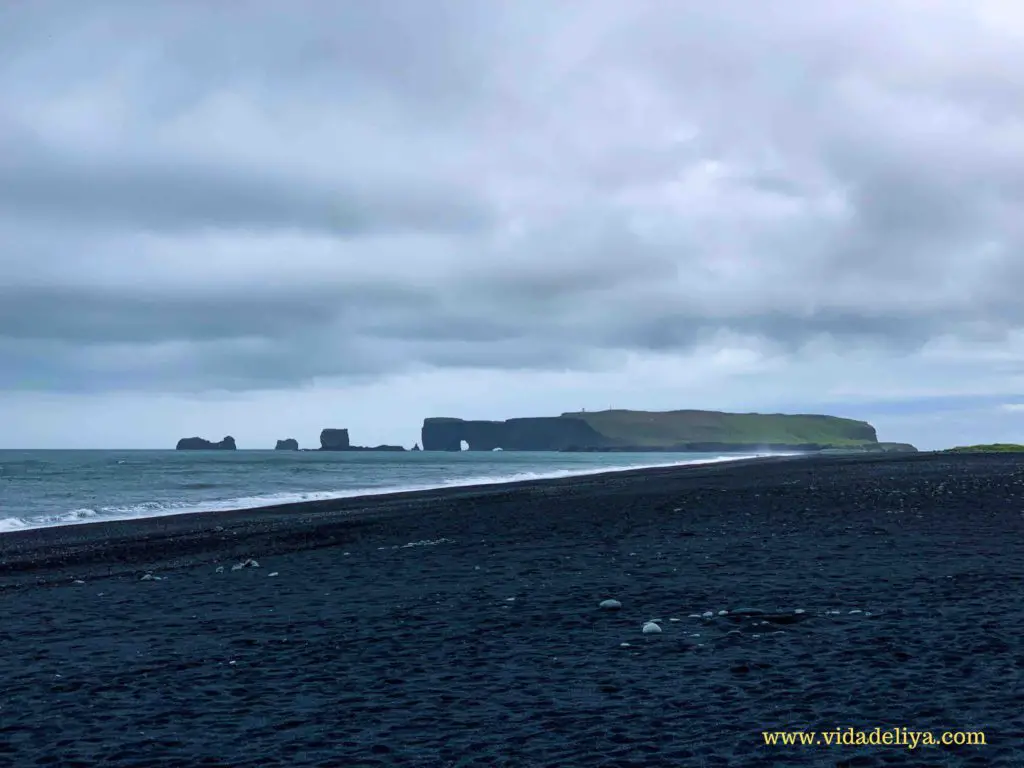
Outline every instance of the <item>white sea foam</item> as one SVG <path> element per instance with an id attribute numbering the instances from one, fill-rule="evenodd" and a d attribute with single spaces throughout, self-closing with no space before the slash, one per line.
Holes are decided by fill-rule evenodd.
<path id="1" fill-rule="evenodd" d="M 78 524 L 92 522 L 101 519 L 101 513 L 95 510 L 82 508 L 70 511 L 65 513 L 38 517 L 27 518 L 9 517 L 0 519 L 0 533 L 35 528 Z"/>
<path id="2" fill-rule="evenodd" d="M 430 484 L 366 487 L 329 491 L 278 493 L 199 502 L 151 502 L 128 506 L 106 506 L 95 509 L 81 508 L 58 514 L 24 517 L 0 517 L 0 533 L 22 530 L 73 525 L 104 521 L 127 520 L 209 512 L 242 510 L 296 503 L 375 496 L 395 493 L 425 491 L 459 487 L 482 486 L 517 482 L 597 475 L 637 470 L 720 463 L 767 456 L 793 455 L 774 453 L 755 453 L 652 464 L 591 467 L 583 469 L 562 469 L 543 472 L 520 472 L 507 474 L 461 477 Z"/>

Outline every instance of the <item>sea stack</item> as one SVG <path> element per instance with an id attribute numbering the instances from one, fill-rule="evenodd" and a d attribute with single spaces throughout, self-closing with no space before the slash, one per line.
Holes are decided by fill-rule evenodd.
<path id="1" fill-rule="evenodd" d="M 221 441 L 215 443 L 199 437 L 181 438 L 176 445 L 176 450 L 236 450 L 235 439 L 231 436 L 225 436 Z"/>
<path id="2" fill-rule="evenodd" d="M 276 441 L 275 450 L 282 451 L 299 451 L 299 445 L 296 439 L 291 438 Z"/>
<path id="3" fill-rule="evenodd" d="M 325 428 L 320 435 L 320 450 L 329 451 L 342 451 L 350 449 L 350 442 L 349 433 L 347 428 L 343 429 Z"/>

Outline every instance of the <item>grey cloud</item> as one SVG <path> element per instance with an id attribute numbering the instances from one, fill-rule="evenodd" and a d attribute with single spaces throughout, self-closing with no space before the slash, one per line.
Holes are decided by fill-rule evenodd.
<path id="1" fill-rule="evenodd" d="M 317 290 L 314 286 L 298 293 L 284 289 L 274 293 L 270 287 L 258 292 L 219 293 L 207 296 L 165 294 L 156 287 L 142 288 L 135 295 L 99 290 L 84 291 L 68 288 L 0 289 L 0 330 L 5 337 L 17 340 L 67 342 L 79 345 L 100 344 L 144 344 L 148 342 L 229 340 L 243 338 L 283 339 L 329 327 L 331 323 L 357 328 L 368 319 L 381 319 L 396 311 L 409 316 L 430 308 L 432 300 L 411 290 L 383 285 L 356 284 L 344 289 Z"/>
<path id="2" fill-rule="evenodd" d="M 267 0 L 229 11 L 204 3 L 89 4 L 61 18 L 41 4 L 5 8 L 0 47 L 17 53 L 0 66 L 0 349 L 3 387 L 52 389 L 252 387 L 292 386 L 327 376 L 369 377 L 427 367 L 562 369 L 612 365 L 621 351 L 685 352 L 726 330 L 759 340 L 783 356 L 823 337 L 907 354 L 939 336 L 996 338 L 1024 324 L 1018 301 L 1024 232 L 1016 217 L 1024 174 L 1024 139 L 1007 126 L 1024 116 L 1004 95 L 1024 91 L 1014 47 L 995 29 L 974 24 L 974 4 L 948 0 L 917 8 L 908 27 L 910 4 L 791 2 L 760 14 L 744 2 L 619 3 L 301 2 L 287 8 Z M 237 243 L 239 280 L 214 272 L 200 236 L 209 230 Z M 256 245 L 284 233 L 293 235 L 277 257 Z M 135 237 L 142 231 L 160 235 L 159 247 Z M 938 41 L 922 49 L 917 33 Z"/>
<path id="3" fill-rule="evenodd" d="M 491 214 L 481 200 L 441 182 L 433 189 L 409 183 L 400 188 L 342 183 L 333 188 L 305 180 L 248 169 L 210 168 L 191 163 L 149 163 L 123 167 L 65 157 L 12 155 L 0 159 L 0 212 L 20 220 L 35 219 L 41 227 L 51 225 L 187 232 L 207 228 L 233 228 L 251 230 L 290 229 L 329 232 L 341 237 L 408 231 L 423 232 L 440 231 L 471 232 L 488 226 Z"/>

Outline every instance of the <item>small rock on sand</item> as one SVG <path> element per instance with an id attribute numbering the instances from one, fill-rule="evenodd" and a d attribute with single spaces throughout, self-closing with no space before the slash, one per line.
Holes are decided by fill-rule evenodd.
<path id="1" fill-rule="evenodd" d="M 606 599 L 599 604 L 599 608 L 606 610 L 617 610 L 621 609 L 622 605 L 618 600 L 612 599 Z"/>
<path id="2" fill-rule="evenodd" d="M 642 630 L 643 634 L 657 634 L 662 632 L 662 628 L 657 624 L 653 622 L 647 622 L 643 625 Z"/>

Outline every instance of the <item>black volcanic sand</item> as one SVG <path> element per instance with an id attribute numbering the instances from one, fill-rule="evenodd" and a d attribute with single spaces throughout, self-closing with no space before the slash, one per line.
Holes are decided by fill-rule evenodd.
<path id="1" fill-rule="evenodd" d="M 1024 540 L 1024 461 L 1013 456 L 922 456 L 775 460 L 572 479 L 0 535 L 0 766 L 528 766 L 1024 765 Z M 761 730 L 848 728 L 985 731 L 985 747 L 765 747 Z M 645 637 L 642 623 L 662 618 L 663 634 Z M 598 610 L 605 597 L 622 601 L 620 612 Z M 230 570 L 244 557 L 257 558 L 260 567 Z M 767 615 L 736 615 L 736 609 L 758 609 Z"/>

